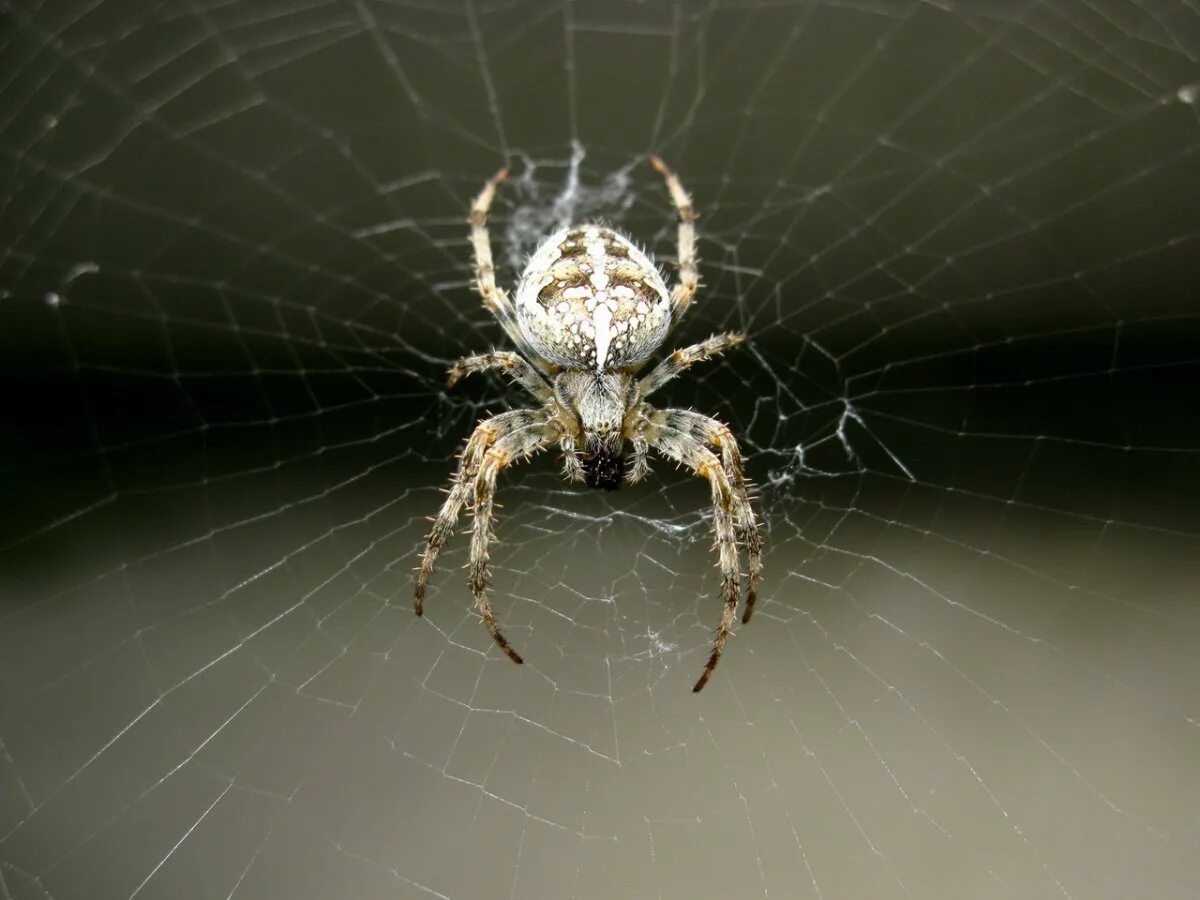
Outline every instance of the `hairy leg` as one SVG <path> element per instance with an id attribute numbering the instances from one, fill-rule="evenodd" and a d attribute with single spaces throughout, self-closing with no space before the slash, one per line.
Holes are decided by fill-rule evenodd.
<path id="1" fill-rule="evenodd" d="M 739 332 L 731 332 L 712 336 L 703 341 L 675 351 L 661 362 L 648 374 L 639 380 L 638 387 L 639 397 L 646 397 L 696 363 L 705 361 L 731 348 L 739 345 L 746 340 L 746 336 Z"/>
<path id="2" fill-rule="evenodd" d="M 476 607 L 496 643 L 511 660 L 519 664 L 523 662 L 522 658 L 511 646 L 500 630 L 487 595 L 489 544 L 493 538 L 492 529 L 494 518 L 494 496 L 496 480 L 500 471 L 516 460 L 527 458 L 550 442 L 551 436 L 546 423 L 542 421 L 529 425 L 498 440 L 485 453 L 475 476 L 474 491 L 474 526 L 468 566 L 469 572 L 468 581 L 473 593 Z"/>
<path id="3" fill-rule="evenodd" d="M 650 470 L 648 460 L 649 443 L 643 438 L 636 437 L 631 440 L 632 454 L 632 464 L 626 473 L 625 478 L 626 483 L 633 484 L 640 482 L 648 475 Z"/>
<path id="4" fill-rule="evenodd" d="M 485 308 L 497 318 L 510 340 L 531 359 L 537 358 L 521 334 L 514 309 L 506 292 L 496 285 L 495 270 L 487 225 L 487 216 L 498 186 L 508 177 L 508 169 L 504 168 L 491 177 L 486 183 L 475 200 L 468 221 L 471 227 L 471 239 L 475 260 L 475 275 L 477 289 L 482 297 Z"/>
<path id="5" fill-rule="evenodd" d="M 414 607 L 417 615 L 423 615 L 423 602 L 427 583 L 434 570 L 437 558 L 443 545 L 452 533 L 463 505 L 471 498 L 474 488 L 474 478 L 488 447 L 507 435 L 543 420 L 543 415 L 536 410 L 520 409 L 500 414 L 480 422 L 469 438 L 447 496 L 432 526 L 417 575 L 414 596 Z"/>
<path id="6" fill-rule="evenodd" d="M 493 352 L 465 357 L 459 360 L 450 368 L 446 388 L 451 388 L 462 378 L 473 373 L 480 373 L 499 368 L 537 399 L 544 402 L 553 395 L 552 390 L 538 371 L 530 363 L 517 353 L 510 351 L 493 351 Z"/>
<path id="7" fill-rule="evenodd" d="M 679 279 L 672 291 L 672 303 L 673 321 L 677 321 L 686 311 L 695 295 L 699 285 L 695 247 L 695 224 L 696 216 L 691 199 L 676 176 L 658 156 L 650 156 L 650 163 L 663 176 L 679 217 L 678 240 L 678 257 Z"/>
<path id="8" fill-rule="evenodd" d="M 575 483 L 585 483 L 585 470 L 578 454 L 574 435 L 565 431 L 559 441 L 559 445 L 562 452 L 562 475 L 565 480 Z"/>
<path id="9" fill-rule="evenodd" d="M 757 599 L 758 585 L 761 579 L 763 541 L 752 505 L 744 470 L 742 455 L 737 442 L 729 428 L 714 418 L 689 410 L 669 409 L 656 412 L 655 417 L 665 427 L 684 432 L 706 445 L 719 451 L 723 465 L 731 485 L 735 517 L 739 539 L 747 549 L 747 601 L 742 620 L 744 624 L 751 619 Z"/>
<path id="10" fill-rule="evenodd" d="M 720 658 L 732 628 L 739 598 L 738 548 L 735 534 L 733 493 L 729 479 L 719 458 L 699 441 L 688 433 L 658 425 L 649 436 L 651 445 L 666 457 L 685 465 L 696 474 L 708 480 L 712 489 L 713 522 L 724 603 L 721 622 L 717 631 L 712 651 L 702 674 L 694 686 L 693 692 L 701 691 L 709 680 Z"/>

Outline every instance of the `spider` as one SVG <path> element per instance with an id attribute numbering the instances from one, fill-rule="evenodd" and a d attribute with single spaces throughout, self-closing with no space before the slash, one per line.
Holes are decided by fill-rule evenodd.
<path id="1" fill-rule="evenodd" d="M 495 316 L 518 352 L 496 351 L 462 358 L 449 369 L 448 389 L 467 374 L 500 370 L 531 395 L 540 406 L 503 412 L 480 422 L 469 438 L 447 496 L 433 524 L 415 582 L 415 612 L 421 616 L 427 581 L 465 503 L 474 509 L 474 522 L 467 569 L 476 608 L 498 646 L 515 664 L 524 662 L 499 629 L 487 593 L 496 479 L 502 468 L 556 444 L 562 452 L 564 478 L 598 489 L 615 490 L 624 482 L 633 484 L 647 476 L 649 448 L 709 481 L 724 609 L 708 662 L 693 689 L 698 693 L 710 679 L 731 631 L 739 599 L 739 541 L 747 552 L 747 600 L 742 622 L 749 622 L 756 601 L 763 545 L 751 504 L 739 446 L 724 423 L 690 410 L 653 408 L 645 398 L 687 369 L 745 341 L 744 333 L 721 333 L 670 354 L 642 377 L 637 376 L 693 300 L 699 285 L 695 247 L 695 211 L 677 176 L 655 155 L 649 161 L 663 177 L 678 215 L 678 281 L 670 291 L 658 269 L 628 237 L 600 224 L 587 224 L 558 231 L 539 245 L 523 271 L 513 299 L 497 285 L 486 221 L 496 190 L 509 174 L 504 168 L 486 182 L 469 215 L 477 288 L 488 311 Z M 628 465 L 622 451 L 627 440 L 632 451 Z"/>

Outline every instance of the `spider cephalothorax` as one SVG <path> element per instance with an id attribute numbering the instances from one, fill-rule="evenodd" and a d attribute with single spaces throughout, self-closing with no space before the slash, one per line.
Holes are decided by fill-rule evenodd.
<path id="1" fill-rule="evenodd" d="M 497 187 L 508 174 L 504 169 L 487 182 L 476 200 L 469 220 L 476 261 L 477 285 L 487 309 L 494 314 L 519 352 L 499 351 L 463 358 L 450 371 L 449 386 L 468 373 L 503 369 L 539 402 L 539 408 L 511 410 L 482 421 L 470 436 L 451 490 L 432 528 L 417 578 L 414 606 L 421 615 L 426 582 L 464 504 L 472 505 L 475 515 L 468 570 L 476 606 L 497 643 L 515 663 L 524 661 L 501 634 L 486 593 L 488 552 L 496 477 L 505 466 L 555 444 L 562 450 L 565 477 L 598 489 L 616 490 L 622 483 L 635 483 L 647 474 L 650 447 L 709 481 L 712 491 L 714 524 L 725 605 L 710 658 L 693 690 L 700 691 L 711 676 L 731 631 L 740 594 L 738 545 L 747 551 L 747 602 L 742 622 L 751 619 L 760 572 L 762 544 L 744 476 L 740 451 L 728 428 L 716 420 L 689 410 L 653 408 L 644 398 L 685 369 L 744 341 L 742 333 L 721 334 L 674 352 L 643 376 L 637 376 L 690 304 L 698 288 L 693 207 L 680 182 L 656 156 L 650 160 L 664 177 L 679 217 L 679 283 L 670 291 L 654 263 L 626 237 L 606 226 L 591 224 L 563 229 L 545 240 L 529 260 L 512 299 L 497 285 L 485 220 Z M 627 463 L 624 449 L 627 441 L 632 451 Z"/>

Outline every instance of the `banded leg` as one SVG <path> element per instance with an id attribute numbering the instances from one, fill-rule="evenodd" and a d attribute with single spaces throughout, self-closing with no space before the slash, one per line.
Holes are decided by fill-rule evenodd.
<path id="1" fill-rule="evenodd" d="M 585 472 L 582 462 L 579 457 L 574 436 L 569 433 L 565 432 L 558 442 L 562 453 L 562 475 L 565 480 L 575 483 L 585 483 Z"/>
<path id="2" fill-rule="evenodd" d="M 664 456 L 685 465 L 695 473 L 709 481 L 712 490 L 713 520 L 721 579 L 721 585 L 725 600 L 721 621 L 709 659 L 692 691 L 699 692 L 707 683 L 720 658 L 732 628 L 739 598 L 738 552 L 735 531 L 732 490 L 729 479 L 718 457 L 694 437 L 682 431 L 661 427 L 651 432 L 650 443 Z"/>
<path id="3" fill-rule="evenodd" d="M 763 541 L 752 505 L 747 483 L 745 479 L 743 458 L 737 442 L 729 428 L 717 420 L 694 411 L 673 409 L 661 411 L 660 416 L 665 427 L 687 432 L 705 444 L 720 451 L 722 462 L 731 484 L 738 539 L 744 544 L 747 554 L 747 602 L 741 622 L 747 623 L 752 616 L 757 599 L 758 585 L 761 579 Z"/>
<path id="4" fill-rule="evenodd" d="M 486 222 L 497 188 L 508 176 L 508 168 L 503 168 L 487 181 L 474 202 L 468 221 L 471 227 L 471 241 L 474 251 L 476 287 L 483 300 L 485 308 L 495 316 L 512 342 L 531 358 L 536 358 L 524 338 L 518 325 L 515 310 L 506 292 L 497 286 L 489 233 Z"/>
<path id="5" fill-rule="evenodd" d="M 693 365 L 709 359 L 743 343 L 746 339 L 746 335 L 737 331 L 712 336 L 703 341 L 675 351 L 662 361 L 648 374 L 639 380 L 638 386 L 639 396 L 643 398 L 652 393 Z"/>
<path id="6" fill-rule="evenodd" d="M 416 580 L 414 595 L 414 609 L 418 616 L 423 615 L 423 602 L 427 583 L 434 570 L 439 553 L 455 527 L 462 507 L 472 496 L 475 475 L 488 447 L 506 435 L 525 427 L 540 418 L 540 413 L 532 410 L 514 410 L 490 418 L 479 423 L 469 438 L 447 496 L 431 528 Z"/>
<path id="7" fill-rule="evenodd" d="M 691 199 L 674 173 L 656 155 L 650 157 L 651 164 L 664 178 L 679 218 L 677 258 L 678 256 L 679 279 L 672 291 L 672 319 L 676 322 L 686 311 L 697 291 L 699 284 L 695 246 L 695 224 L 696 216 Z"/>
<path id="8" fill-rule="evenodd" d="M 489 576 L 487 563 L 489 558 L 488 546 L 493 537 L 492 528 L 494 517 L 494 494 L 498 473 L 515 460 L 527 458 L 549 443 L 550 438 L 545 421 L 540 421 L 529 425 L 498 440 L 485 453 L 475 477 L 474 488 L 474 526 L 468 565 L 469 573 L 468 580 L 473 593 L 476 607 L 496 643 L 513 662 L 520 664 L 524 660 L 511 646 L 500 630 L 486 592 Z"/>
<path id="9" fill-rule="evenodd" d="M 537 399 L 544 402 L 553 396 L 552 390 L 538 371 L 530 363 L 517 353 L 510 351 L 493 351 L 493 352 L 466 357 L 459 360 L 450 368 L 446 387 L 451 388 L 462 378 L 473 373 L 480 373 L 496 369 L 502 370 L 527 391 Z"/>
<path id="10" fill-rule="evenodd" d="M 625 479 L 626 483 L 633 484 L 640 482 L 648 475 L 650 470 L 648 460 L 649 443 L 643 438 L 636 437 L 631 440 L 632 452 L 632 464 L 626 474 Z"/>

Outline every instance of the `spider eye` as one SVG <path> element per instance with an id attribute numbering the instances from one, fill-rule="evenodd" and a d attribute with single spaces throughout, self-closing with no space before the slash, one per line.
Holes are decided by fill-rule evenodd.
<path id="1" fill-rule="evenodd" d="M 588 486 L 597 489 L 610 490 L 616 490 L 620 487 L 625 471 L 625 461 L 622 454 L 611 454 L 602 452 L 584 456 L 582 463 L 584 469 L 585 481 Z"/>

